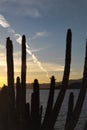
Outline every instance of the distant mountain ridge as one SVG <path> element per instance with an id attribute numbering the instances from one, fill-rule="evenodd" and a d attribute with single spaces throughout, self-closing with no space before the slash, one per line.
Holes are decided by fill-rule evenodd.
<path id="1" fill-rule="evenodd" d="M 69 84 L 67 88 L 68 89 L 79 89 L 81 87 L 81 83 L 82 79 L 71 79 L 69 80 Z M 50 85 L 50 83 L 44 83 L 40 84 L 40 89 L 49 89 Z M 56 89 L 60 89 L 62 87 L 61 83 L 62 84 L 61 80 L 60 82 L 56 82 L 56 86 L 55 87 Z M 27 82 L 27 88 L 32 89 L 33 87 L 33 83 L 29 83 L 29 85 Z"/>

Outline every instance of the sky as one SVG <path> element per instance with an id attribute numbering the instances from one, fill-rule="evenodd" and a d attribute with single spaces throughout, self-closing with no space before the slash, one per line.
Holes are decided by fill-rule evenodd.
<path id="1" fill-rule="evenodd" d="M 66 39 L 67 29 L 71 27 L 72 33 L 72 57 L 71 68 L 70 79 L 77 79 L 82 78 L 83 74 L 84 62 L 85 52 L 85 48 L 87 36 L 87 1 L 85 0 L 76 0 L 78 1 L 72 0 L 26 0 L 0 0 L 0 86 L 4 85 L 2 84 L 7 84 L 7 74 L 6 53 L 6 38 L 9 36 L 13 43 L 14 54 L 13 52 L 14 59 L 14 79 L 16 83 L 16 78 L 17 76 L 21 76 L 21 36 L 24 35 L 26 36 L 27 46 L 27 75 L 26 79 L 27 83 L 32 83 L 36 77 L 39 81 L 39 83 L 45 83 L 49 82 L 49 78 L 53 75 L 54 75 L 56 79 L 56 83 L 62 80 L 65 61 L 65 55 Z"/>

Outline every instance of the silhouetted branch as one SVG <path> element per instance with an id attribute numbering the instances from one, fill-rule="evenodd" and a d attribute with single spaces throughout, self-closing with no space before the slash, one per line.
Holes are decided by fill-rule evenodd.
<path id="1" fill-rule="evenodd" d="M 12 42 L 8 36 L 6 43 L 6 49 L 7 63 L 7 76 L 8 90 L 9 90 L 8 93 L 8 114 L 9 112 L 8 117 L 9 122 L 13 122 L 10 124 L 13 124 L 14 120 L 14 114 L 15 104 L 15 100 L 14 85 L 14 72 L 13 57 L 13 47 Z"/>
<path id="2" fill-rule="evenodd" d="M 71 57 L 71 48 L 72 34 L 70 29 L 69 28 L 67 32 L 66 45 L 66 50 L 65 65 L 64 72 L 62 84 L 62 87 L 60 91 L 56 101 L 53 109 L 50 116 L 49 116 L 48 120 L 45 124 L 44 123 L 42 127 L 43 129 L 43 130 L 47 129 L 45 130 L 52 130 L 53 129 L 57 118 L 61 107 L 62 103 L 64 99 L 65 93 L 68 83 L 70 71 Z"/>
<path id="3" fill-rule="evenodd" d="M 68 123 L 65 130 L 73 130 L 75 127 L 80 116 L 80 115 L 84 101 L 86 93 L 87 85 L 87 42 L 86 44 L 86 50 L 85 59 L 84 68 L 83 77 L 82 84 L 78 97 L 75 107 L 73 111 L 73 116 L 72 114 L 71 118 Z"/>
<path id="4" fill-rule="evenodd" d="M 21 92 L 22 98 L 21 96 L 22 100 L 21 98 L 22 102 L 22 107 L 21 105 L 22 109 L 21 107 L 22 111 L 22 115 L 24 119 L 25 118 L 25 114 L 26 102 L 26 39 L 24 35 L 22 37 L 22 59 L 21 72 Z"/>

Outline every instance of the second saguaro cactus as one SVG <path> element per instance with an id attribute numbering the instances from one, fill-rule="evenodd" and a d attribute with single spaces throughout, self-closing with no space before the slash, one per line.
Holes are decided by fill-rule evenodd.
<path id="1" fill-rule="evenodd" d="M 40 97 L 39 90 L 39 84 L 37 79 L 35 79 L 33 85 L 33 91 L 31 101 L 31 117 L 32 125 L 32 129 L 38 128 L 37 129 L 39 130 L 40 128 L 40 124 L 41 126 L 40 121 L 40 100 L 39 95 Z"/>
<path id="2" fill-rule="evenodd" d="M 71 48 L 72 38 L 72 34 L 71 29 L 68 29 L 67 33 L 66 42 L 66 48 L 65 63 L 64 72 L 62 84 L 62 87 L 60 91 L 56 101 L 53 109 L 46 123 L 44 123 L 42 127 L 43 129 L 43 130 L 47 129 L 48 130 L 53 130 L 55 123 L 59 113 L 61 107 L 63 102 L 66 90 L 68 84 L 70 71 L 71 59 Z"/>
<path id="3" fill-rule="evenodd" d="M 22 59 L 21 72 L 21 91 L 22 105 L 22 116 L 24 117 L 25 116 L 24 112 L 25 114 L 26 100 L 26 39 L 24 34 L 22 37 Z"/>
<path id="4" fill-rule="evenodd" d="M 84 69 L 83 73 L 82 86 L 81 86 L 77 101 L 73 111 L 72 117 L 71 115 L 70 119 L 67 124 L 65 128 L 65 130 L 71 130 L 69 129 L 74 130 L 74 128 L 75 128 L 77 123 L 80 116 L 80 115 L 83 105 L 86 94 L 87 86 L 87 42 L 86 40 L 86 45 L 85 58 Z"/>
<path id="5" fill-rule="evenodd" d="M 14 85 L 14 71 L 13 56 L 13 47 L 12 42 L 8 36 L 6 43 L 6 49 L 7 63 L 7 76 L 8 90 L 9 90 L 8 93 L 8 116 L 9 122 L 13 122 L 12 121 L 14 117 L 14 112 L 15 104 L 15 100 Z"/>

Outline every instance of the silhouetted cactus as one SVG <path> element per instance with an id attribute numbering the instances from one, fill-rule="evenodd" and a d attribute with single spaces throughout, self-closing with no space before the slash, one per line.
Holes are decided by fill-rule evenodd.
<path id="1" fill-rule="evenodd" d="M 84 129 L 82 130 L 87 130 L 87 119 L 84 126 Z"/>
<path id="2" fill-rule="evenodd" d="M 14 72 L 13 57 L 13 47 L 12 42 L 8 36 L 6 43 L 6 49 L 7 63 L 7 76 L 8 90 L 8 107 L 9 115 L 8 113 L 9 118 L 9 122 L 11 122 L 13 120 L 14 116 L 15 101 L 14 85 Z"/>
<path id="3" fill-rule="evenodd" d="M 66 88 L 68 84 L 70 71 L 71 57 L 71 46 L 72 38 L 72 34 L 71 29 L 68 29 L 67 33 L 66 42 L 66 50 L 65 63 L 64 73 L 63 78 L 62 84 L 63 88 Z"/>
<path id="4" fill-rule="evenodd" d="M 72 116 L 73 112 L 74 104 L 74 97 L 73 92 L 71 92 L 69 97 L 68 108 L 67 116 L 66 120 L 65 129 L 66 127 L 66 126 Z"/>
<path id="5" fill-rule="evenodd" d="M 17 77 L 16 86 L 16 108 L 17 118 L 20 118 L 21 116 L 21 88 L 20 79 L 21 78 Z"/>
<path id="6" fill-rule="evenodd" d="M 50 88 L 49 93 L 47 105 L 45 114 L 43 118 L 45 118 L 42 120 L 43 105 L 40 106 L 40 94 L 39 89 L 40 91 L 38 80 L 36 79 L 34 80 L 33 87 L 33 92 L 31 98 L 31 105 L 29 103 L 26 103 L 26 40 L 24 34 L 22 37 L 22 56 L 21 75 L 21 84 L 20 82 L 20 78 L 18 77 L 17 76 L 16 89 L 16 98 L 15 100 L 14 83 L 14 75 L 13 56 L 13 51 L 12 40 L 11 42 L 10 38 L 7 38 L 6 44 L 7 50 L 6 49 L 7 55 L 7 71 L 8 85 L 8 89 L 4 88 L 0 91 L 0 97 L 4 99 L 4 102 L 5 102 L 4 96 L 5 98 L 6 96 L 6 104 L 4 103 L 2 103 L 1 99 L 0 100 L 0 110 L 0 122 L 2 122 L 2 126 L 0 123 L 0 129 L 3 130 L 5 129 L 10 130 L 35 130 L 35 129 L 42 130 L 53 130 L 54 128 L 55 123 L 60 111 L 64 98 L 65 94 L 68 84 L 70 71 L 71 57 L 71 50 L 72 34 L 71 29 L 68 29 L 67 34 L 66 43 L 66 47 L 65 64 L 63 78 L 62 82 L 62 86 L 56 100 L 55 104 L 53 105 L 54 92 L 55 86 L 55 78 L 53 75 L 51 78 Z M 87 81 L 87 42 L 86 44 L 86 53 L 85 60 L 83 77 L 82 84 L 80 91 L 75 107 L 73 107 L 74 98 L 73 93 L 70 93 L 69 101 L 68 105 L 68 109 L 65 127 L 64 129 L 67 130 L 74 130 L 75 127 L 79 118 L 83 104 L 86 93 Z M 4 119 L 7 127 L 7 128 L 3 126 L 4 124 Z M 5 112 L 5 110 L 7 110 L 7 115 Z M 31 106 L 31 110 L 30 107 L 30 105 Z M 5 107 L 4 108 L 4 109 L 1 108 Z M 2 111 L 3 113 L 3 114 L 1 113 Z M 5 120 L 7 119 L 8 121 Z M 15 117 L 14 115 L 15 113 Z M 1 119 L 2 117 L 2 121 Z"/>
<path id="7" fill-rule="evenodd" d="M 3 130 L 8 129 L 8 90 L 7 86 L 4 85 L 0 91 L 0 130 Z"/>
<path id="8" fill-rule="evenodd" d="M 39 130 L 41 125 L 40 122 L 40 117 L 42 112 L 41 113 L 40 110 L 40 103 L 39 99 L 40 101 L 39 92 L 39 84 L 37 79 L 34 80 L 33 89 L 32 97 L 31 104 L 31 118 L 32 124 L 31 122 L 32 126 L 32 129 L 34 130 L 36 128 Z M 42 110 L 42 109 L 41 107 L 41 112 Z"/>
<path id="9" fill-rule="evenodd" d="M 45 114 L 43 124 L 44 126 L 45 122 L 47 122 L 48 119 L 52 111 L 53 103 L 54 96 L 55 82 L 55 78 L 56 77 L 52 76 L 50 86 L 49 95 L 47 105 Z"/>
<path id="10" fill-rule="evenodd" d="M 25 115 L 25 111 L 26 105 L 26 39 L 24 35 L 22 37 L 22 59 L 21 72 L 21 96 L 22 100 L 21 98 L 22 102 L 22 107 L 21 105 L 22 109 L 21 107 L 22 111 L 22 115 L 24 119 Z"/>
<path id="11" fill-rule="evenodd" d="M 75 107 L 73 111 L 73 113 L 69 121 L 66 126 L 65 130 L 73 130 L 75 128 L 80 115 L 84 101 L 86 93 L 87 85 L 87 41 L 86 43 L 86 50 L 85 57 L 84 70 L 83 75 L 82 84 L 78 97 Z"/>
<path id="12" fill-rule="evenodd" d="M 53 130 L 54 126 L 60 110 L 62 103 L 64 99 L 66 89 L 68 84 L 70 71 L 71 57 L 71 46 L 72 36 L 71 29 L 68 29 L 67 33 L 66 44 L 66 51 L 65 62 L 64 75 L 63 76 L 62 87 L 60 91 L 56 101 L 53 109 L 49 117 L 47 122 L 43 124 L 42 129 L 45 130 L 45 129 L 48 130 Z"/>

